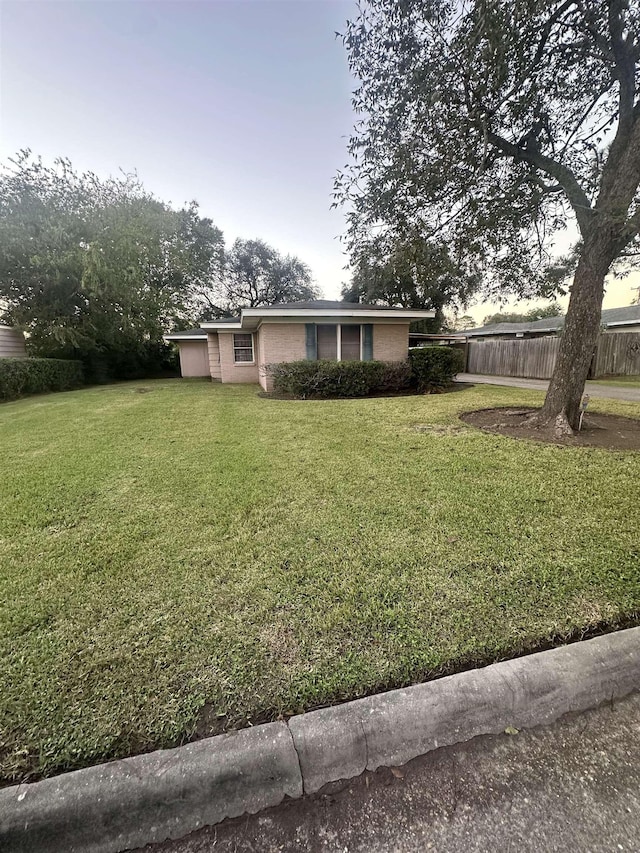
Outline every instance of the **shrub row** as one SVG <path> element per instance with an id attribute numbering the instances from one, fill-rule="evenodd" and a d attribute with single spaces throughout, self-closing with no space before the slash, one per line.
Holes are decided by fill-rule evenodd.
<path id="1" fill-rule="evenodd" d="M 69 390 L 83 385 L 83 368 L 81 362 L 69 360 L 41 358 L 25 358 L 0 358 L 0 401 L 6 401 L 33 394 Z"/>
<path id="2" fill-rule="evenodd" d="M 411 349 L 408 362 L 355 361 L 341 362 L 330 360 L 288 362 L 268 365 L 265 371 L 273 378 L 274 392 L 300 399 L 342 397 L 360 397 L 375 394 L 396 392 L 412 387 L 423 393 L 442 390 L 451 384 L 455 375 L 464 368 L 464 355 L 462 351 L 443 345 Z"/>
<path id="3" fill-rule="evenodd" d="M 377 361 L 353 361 L 339 362 L 331 360 L 301 361 L 268 365 L 267 371 L 273 380 L 275 392 L 301 398 L 360 397 L 378 393 L 390 393 L 408 387 L 410 379 L 410 366 L 407 362 L 389 363 Z"/>
<path id="4" fill-rule="evenodd" d="M 441 390 L 451 385 L 456 374 L 464 370 L 464 353 L 461 349 L 444 346 L 427 346 L 410 349 L 409 356 L 411 365 L 412 383 L 417 390 L 424 393 Z"/>

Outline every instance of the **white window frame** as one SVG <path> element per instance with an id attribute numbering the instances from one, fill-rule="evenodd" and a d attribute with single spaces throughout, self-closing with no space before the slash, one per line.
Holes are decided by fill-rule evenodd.
<path id="1" fill-rule="evenodd" d="M 232 335 L 232 346 L 234 357 L 234 365 L 238 366 L 251 365 L 255 364 L 255 345 L 253 333 L 245 332 L 234 332 Z M 251 361 L 240 361 L 236 360 L 236 349 L 245 350 L 250 349 L 247 347 L 241 347 L 243 346 L 236 347 L 235 339 L 237 335 L 245 336 L 249 335 L 251 340 Z"/>
<path id="2" fill-rule="evenodd" d="M 359 361 L 363 362 L 363 324 L 359 323 L 350 323 L 345 325 L 351 325 L 358 326 L 360 330 L 359 335 Z M 342 328 L 343 324 L 337 324 L 338 328 L 337 341 L 337 361 L 342 361 L 341 354 L 342 356 Z"/>
<path id="3" fill-rule="evenodd" d="M 347 324 L 338 323 L 334 324 L 316 324 L 316 355 L 317 353 L 317 325 L 335 325 L 337 330 L 336 333 L 336 360 L 341 363 L 342 359 L 342 325 L 349 325 L 358 326 L 360 330 L 359 357 L 358 361 L 363 362 L 363 353 L 364 337 L 363 328 L 364 324 L 360 323 L 349 323 Z"/>

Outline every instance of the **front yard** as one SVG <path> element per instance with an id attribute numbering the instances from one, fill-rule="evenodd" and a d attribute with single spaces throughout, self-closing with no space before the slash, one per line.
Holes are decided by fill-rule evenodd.
<path id="1" fill-rule="evenodd" d="M 640 454 L 549 446 L 480 432 L 457 420 L 461 411 L 498 405 L 539 403 L 543 395 L 512 388 L 483 386 L 442 396 L 319 402 L 285 402 L 257 398 L 255 388 L 175 381 L 126 384 L 29 399 L 0 406 L 0 761 L 4 781 L 34 777 L 140 751 L 421 680 L 476 663 L 487 663 L 602 624 L 624 624 L 640 614 Z M 640 404 L 594 400 L 592 408 L 640 418 Z"/>

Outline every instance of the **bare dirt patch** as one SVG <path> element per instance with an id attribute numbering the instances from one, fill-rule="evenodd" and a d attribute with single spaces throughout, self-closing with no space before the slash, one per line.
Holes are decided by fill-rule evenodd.
<path id="1" fill-rule="evenodd" d="M 520 407 L 518 408 L 493 408 L 464 413 L 459 417 L 466 423 L 486 431 L 520 439 L 530 439 L 558 445 L 577 447 L 593 447 L 612 450 L 640 450 L 640 420 L 615 415 L 587 412 L 584 417 L 582 430 L 572 436 L 555 437 L 531 425 L 529 419 L 535 408 Z"/>

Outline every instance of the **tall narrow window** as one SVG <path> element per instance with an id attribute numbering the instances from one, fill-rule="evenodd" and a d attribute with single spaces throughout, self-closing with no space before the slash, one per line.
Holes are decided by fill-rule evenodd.
<path id="1" fill-rule="evenodd" d="M 319 324 L 317 327 L 317 359 L 337 359 L 337 326 L 333 324 L 331 325 Z"/>
<path id="2" fill-rule="evenodd" d="M 361 358 L 361 329 L 360 325 L 343 324 L 341 327 L 341 361 L 359 361 Z"/>
<path id="3" fill-rule="evenodd" d="M 233 334 L 234 359 L 234 363 L 251 363 L 254 361 L 253 346 L 253 338 L 252 334 Z"/>

